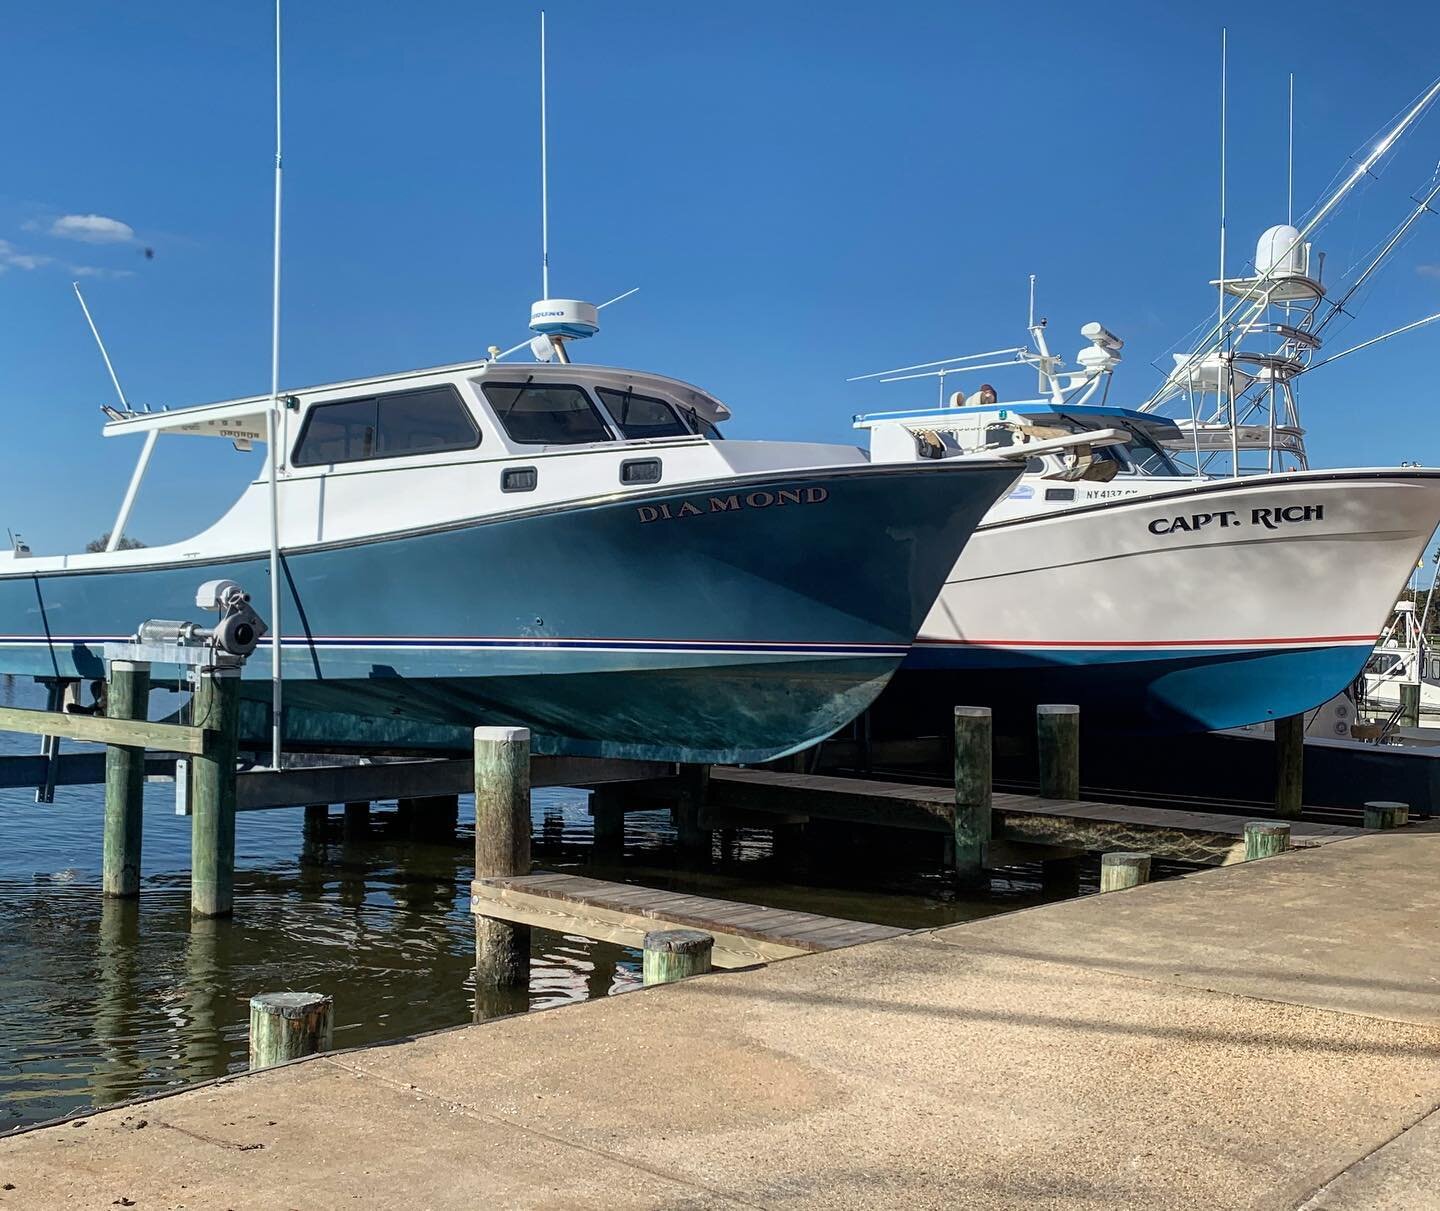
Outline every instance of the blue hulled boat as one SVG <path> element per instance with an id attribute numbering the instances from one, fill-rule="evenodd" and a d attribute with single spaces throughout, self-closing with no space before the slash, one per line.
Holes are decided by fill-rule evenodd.
<path id="1" fill-rule="evenodd" d="M 103 676 L 103 642 L 129 637 L 143 619 L 193 617 L 196 585 L 219 577 L 235 580 L 263 604 L 273 568 L 279 569 L 283 739 L 288 746 L 461 749 L 476 724 L 528 725 L 540 752 L 702 762 L 759 762 L 817 743 L 870 705 L 902 660 L 972 530 L 1017 476 L 1016 465 L 988 458 L 877 466 L 855 447 L 720 440 L 728 409 L 702 390 L 663 376 L 556 361 L 519 365 L 491 360 L 316 387 L 270 396 L 161 412 L 112 412 L 105 435 L 144 435 L 142 459 L 105 553 L 48 556 L 19 551 L 0 559 L 0 671 L 62 681 Z M 271 555 L 271 476 L 258 477 L 215 524 L 179 544 L 119 550 L 131 503 L 158 434 L 213 436 L 247 446 L 273 433 L 275 554 Z M 262 647 L 243 677 L 243 731 L 258 743 L 271 729 L 272 677 Z M 563 354 L 563 336 L 547 336 L 551 350 Z"/>

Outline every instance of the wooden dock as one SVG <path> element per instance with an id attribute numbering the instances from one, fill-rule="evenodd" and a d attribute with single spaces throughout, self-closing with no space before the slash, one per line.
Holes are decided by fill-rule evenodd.
<path id="1" fill-rule="evenodd" d="M 527 875 L 481 878 L 472 882 L 472 911 L 489 917 L 639 948 L 647 932 L 675 928 L 701 930 L 714 936 L 713 965 L 722 968 L 735 968 L 902 936 L 910 930 L 760 906 L 557 873 L 539 872 Z"/>
<path id="2" fill-rule="evenodd" d="M 1221 866 L 1244 860 L 1244 816 L 1078 800 L 1057 800 L 1028 795 L 997 793 L 993 794 L 992 836 L 996 841 L 1098 852 L 1120 849 L 1139 849 L 1161 858 Z M 756 813 L 756 823 L 776 814 L 912 829 L 947 834 L 953 829 L 954 793 L 953 788 L 821 775 L 791 774 L 755 769 L 714 769 L 709 781 L 705 807 L 719 810 L 700 820 L 715 826 L 744 819 L 734 813 Z M 1365 834 L 1362 828 L 1297 820 L 1292 822 L 1292 843 L 1298 847 L 1313 846 Z"/>

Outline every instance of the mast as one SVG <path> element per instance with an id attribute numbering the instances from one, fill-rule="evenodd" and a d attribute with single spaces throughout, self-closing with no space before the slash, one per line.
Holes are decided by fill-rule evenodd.
<path id="1" fill-rule="evenodd" d="M 282 711 L 283 707 L 281 577 L 278 511 L 278 448 L 284 428 L 279 395 L 281 273 L 282 153 L 281 0 L 275 0 L 275 152 L 273 201 L 271 368 L 270 406 L 266 415 L 269 511 L 269 552 L 272 698 L 271 766 L 278 771 L 282 762 Z"/>
<path id="2" fill-rule="evenodd" d="M 548 148 L 547 125 L 546 44 L 545 10 L 540 11 L 540 111 L 542 254 L 542 298 L 549 299 L 548 220 Z"/>

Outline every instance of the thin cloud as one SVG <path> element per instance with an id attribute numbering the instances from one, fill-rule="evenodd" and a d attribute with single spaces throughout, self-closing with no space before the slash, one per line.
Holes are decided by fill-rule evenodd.
<path id="1" fill-rule="evenodd" d="M 8 241 L 0 240 L 0 272 L 13 268 L 25 270 L 33 270 L 50 263 L 54 258 L 42 255 L 25 253 L 18 250 Z"/>
<path id="2" fill-rule="evenodd" d="M 135 238 L 135 232 L 129 225 L 116 219 L 96 214 L 64 215 L 52 221 L 48 233 L 55 237 L 93 244 L 129 243 Z"/>
<path id="3" fill-rule="evenodd" d="M 135 276 L 135 272 L 128 270 L 118 270 L 101 267 L 82 265 L 69 265 L 68 269 L 72 276 L 85 278 L 112 279 L 126 278 Z"/>
<path id="4" fill-rule="evenodd" d="M 1423 263 L 1416 266 L 1415 271 L 1418 275 L 1425 277 L 1440 278 L 1440 263 Z"/>

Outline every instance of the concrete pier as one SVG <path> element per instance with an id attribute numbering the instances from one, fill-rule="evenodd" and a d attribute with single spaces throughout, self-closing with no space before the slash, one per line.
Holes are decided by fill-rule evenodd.
<path id="1" fill-rule="evenodd" d="M 648 1207 L 1295 1208 L 1330 1211 L 1434 1206 L 1440 1116 L 1440 832 L 1430 825 L 1360 836 L 1312 849 L 971 923 L 453 1030 L 391 1045 L 333 1053 L 0 1140 L 0 1179 L 7 1208 L 143 1206 L 478 1206 Z"/>

